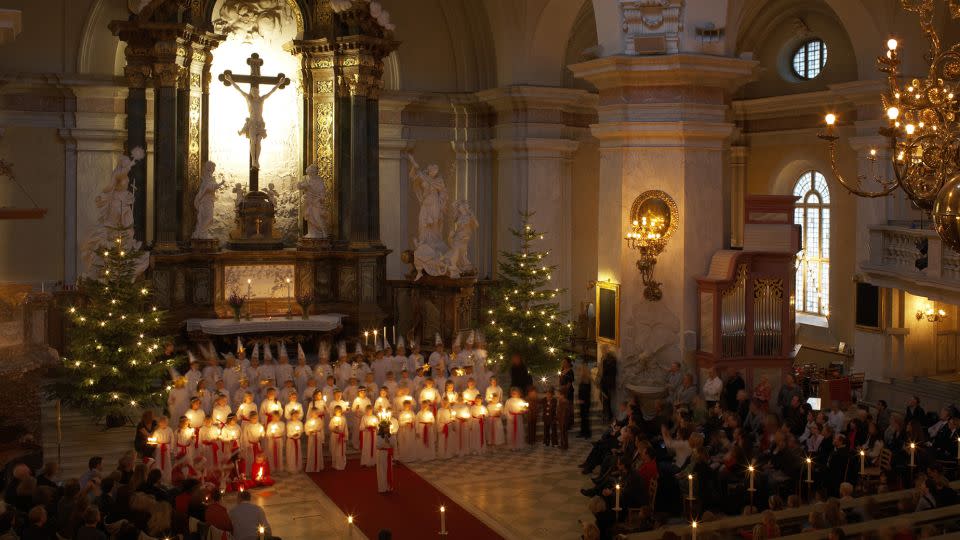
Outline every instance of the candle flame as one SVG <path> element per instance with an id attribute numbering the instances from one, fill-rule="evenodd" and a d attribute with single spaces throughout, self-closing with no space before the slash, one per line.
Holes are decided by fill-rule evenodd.
<path id="1" fill-rule="evenodd" d="M 354 517 L 352 515 L 348 515 L 347 517 L 347 521 L 348 525 L 352 525 L 354 521 Z"/>

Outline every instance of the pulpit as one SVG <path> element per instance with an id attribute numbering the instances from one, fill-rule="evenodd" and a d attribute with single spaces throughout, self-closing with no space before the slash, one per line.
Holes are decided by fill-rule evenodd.
<path id="1" fill-rule="evenodd" d="M 700 369 L 716 367 L 721 372 L 740 369 L 749 386 L 764 375 L 775 387 L 792 366 L 795 340 L 795 259 L 800 247 L 800 226 L 792 224 L 795 196 L 747 196 L 744 215 L 744 246 L 742 250 L 722 250 L 714 254 L 707 275 L 697 279 L 699 302 L 699 343 L 696 357 Z"/>

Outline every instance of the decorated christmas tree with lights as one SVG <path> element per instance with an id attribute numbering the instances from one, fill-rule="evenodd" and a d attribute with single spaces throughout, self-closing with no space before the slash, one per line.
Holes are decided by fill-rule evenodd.
<path id="1" fill-rule="evenodd" d="M 65 406 L 81 409 L 99 416 L 122 415 L 133 409 L 158 406 L 163 403 L 162 382 L 172 359 L 165 362 L 158 359 L 163 338 L 160 331 L 164 314 L 152 303 L 150 291 L 142 277 L 137 275 L 137 265 L 143 255 L 141 250 L 132 247 L 131 231 L 116 229 L 116 242 L 97 248 L 93 276 L 81 279 L 78 284 L 79 300 L 66 310 L 71 325 L 66 334 L 67 346 L 61 372 L 48 389 L 53 397 L 60 399 Z"/>
<path id="2" fill-rule="evenodd" d="M 558 370 L 573 331 L 573 326 L 567 319 L 567 312 L 560 309 L 557 299 L 562 290 L 549 287 L 551 278 L 556 266 L 548 266 L 544 260 L 550 252 L 538 250 L 536 244 L 544 239 L 544 234 L 534 229 L 530 222 L 533 214 L 522 213 L 523 225 L 518 229 L 511 229 L 511 233 L 520 241 L 519 249 L 512 252 L 502 251 L 498 265 L 498 284 L 491 296 L 493 307 L 487 311 L 487 344 L 491 359 L 505 366 L 513 354 L 519 354 L 534 377 L 543 377 Z"/>

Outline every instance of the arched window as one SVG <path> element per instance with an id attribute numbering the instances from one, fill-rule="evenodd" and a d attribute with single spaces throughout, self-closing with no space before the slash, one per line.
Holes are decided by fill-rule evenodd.
<path id="1" fill-rule="evenodd" d="M 796 311 L 821 316 L 829 315 L 829 309 L 830 203 L 829 189 L 825 177 L 818 171 L 808 171 L 799 177 L 792 193 L 800 199 L 796 202 L 794 223 L 802 226 L 803 236 L 803 249 L 796 276 Z"/>
<path id="2" fill-rule="evenodd" d="M 801 44 L 794 52 L 792 58 L 792 67 L 795 75 L 800 78 L 806 80 L 816 78 L 820 73 L 825 65 L 827 58 L 827 48 L 825 43 L 819 39 L 814 39 Z"/>

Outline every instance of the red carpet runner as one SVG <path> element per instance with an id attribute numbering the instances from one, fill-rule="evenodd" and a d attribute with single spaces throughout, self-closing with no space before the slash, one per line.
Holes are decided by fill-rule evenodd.
<path id="1" fill-rule="evenodd" d="M 500 536 L 467 511 L 452 501 L 410 469 L 399 463 L 394 466 L 396 489 L 393 493 L 377 494 L 376 476 L 374 468 L 360 468 L 358 460 L 349 460 L 346 470 L 336 471 L 328 467 L 323 472 L 307 474 L 345 514 L 354 515 L 355 523 L 369 539 L 375 540 L 380 529 L 390 529 L 394 540 L 411 540 L 437 538 L 448 540 L 503 540 Z M 446 509 L 446 524 L 448 536 L 440 537 L 440 514 L 439 509 L 442 504 Z"/>

